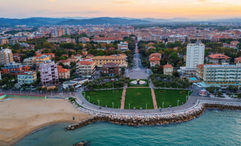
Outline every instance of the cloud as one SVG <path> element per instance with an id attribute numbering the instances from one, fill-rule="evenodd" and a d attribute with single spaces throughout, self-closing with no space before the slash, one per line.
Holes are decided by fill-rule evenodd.
<path id="1" fill-rule="evenodd" d="M 57 0 L 48 0 L 51 2 L 55 2 Z"/>

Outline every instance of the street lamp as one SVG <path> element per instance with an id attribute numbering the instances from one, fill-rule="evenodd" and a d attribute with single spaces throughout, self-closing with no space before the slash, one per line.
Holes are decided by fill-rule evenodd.
<path id="1" fill-rule="evenodd" d="M 112 108 L 114 108 L 114 102 L 112 102 Z"/>
<path id="2" fill-rule="evenodd" d="M 146 110 L 147 108 L 147 103 L 146 105 Z"/>
<path id="3" fill-rule="evenodd" d="M 177 107 L 179 104 L 179 100 L 177 100 Z"/>
<path id="4" fill-rule="evenodd" d="M 164 108 L 164 100 L 162 103 L 162 108 Z"/>
<path id="5" fill-rule="evenodd" d="M 96 100 L 98 101 L 98 106 L 100 106 L 100 100 Z"/>
<path id="6" fill-rule="evenodd" d="M 129 110 L 130 108 L 130 103 L 129 105 Z"/>

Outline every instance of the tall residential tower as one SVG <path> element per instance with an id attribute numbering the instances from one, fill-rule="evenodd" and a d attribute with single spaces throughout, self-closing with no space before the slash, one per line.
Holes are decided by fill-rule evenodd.
<path id="1" fill-rule="evenodd" d="M 13 54 L 11 49 L 1 49 L 0 54 L 0 65 L 3 65 L 8 64 L 14 62 L 13 58 Z"/>
<path id="2" fill-rule="evenodd" d="M 196 69 L 197 67 L 197 65 L 204 64 L 204 60 L 205 46 L 201 41 L 197 41 L 196 43 L 190 43 L 187 45 L 186 62 L 186 68 L 189 69 Z"/>

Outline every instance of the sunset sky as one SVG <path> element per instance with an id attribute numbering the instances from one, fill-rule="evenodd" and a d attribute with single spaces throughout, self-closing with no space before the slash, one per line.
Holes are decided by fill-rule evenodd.
<path id="1" fill-rule="evenodd" d="M 33 17 L 121 17 L 150 18 L 171 18 L 182 17 L 198 19 L 207 18 L 220 18 L 237 17 L 241 17 L 241 0 L 0 0 L 0 17 L 10 17 L 14 18 Z"/>

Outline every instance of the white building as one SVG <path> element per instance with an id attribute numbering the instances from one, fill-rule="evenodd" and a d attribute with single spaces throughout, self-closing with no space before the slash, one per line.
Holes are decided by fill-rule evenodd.
<path id="1" fill-rule="evenodd" d="M 236 85 L 241 86 L 241 64 L 237 64 L 235 65 L 204 65 L 203 79 L 206 84 L 210 84 L 222 86 Z"/>
<path id="2" fill-rule="evenodd" d="M 197 65 L 204 64 L 204 57 L 205 49 L 205 45 L 199 41 L 195 43 L 190 43 L 187 45 L 186 62 L 186 68 L 189 69 L 196 69 L 197 67 Z"/>
<path id="3" fill-rule="evenodd" d="M 124 51 L 129 50 L 128 46 L 128 42 L 120 42 L 122 43 L 118 44 L 118 48 L 119 50 Z"/>

